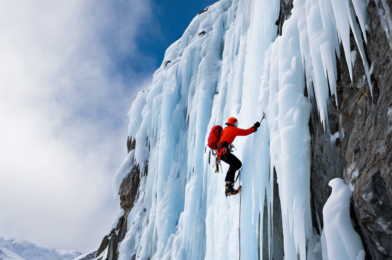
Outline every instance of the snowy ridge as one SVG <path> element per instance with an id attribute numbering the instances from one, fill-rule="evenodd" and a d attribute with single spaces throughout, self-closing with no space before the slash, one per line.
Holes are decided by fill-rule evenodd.
<path id="1" fill-rule="evenodd" d="M 32 259 L 37 260 L 71 260 L 81 255 L 79 252 L 70 250 L 63 250 L 43 248 L 29 242 L 23 241 L 17 241 L 13 239 L 7 240 L 0 236 L 0 259 L 5 260 L 28 260 Z"/>
<path id="2" fill-rule="evenodd" d="M 284 22 L 282 36 L 276 37 L 277 29 L 275 22 L 278 18 L 280 1 L 262 0 L 258 1 L 232 0 L 221 0 L 193 20 L 180 40 L 171 45 L 166 52 L 163 63 L 154 75 L 153 81 L 148 90 L 139 93 L 129 112 L 129 136 L 136 140 L 136 150 L 125 159 L 117 174 L 113 185 L 117 194 L 122 178 L 127 174 L 132 161 L 141 167 L 141 178 L 137 201 L 128 217 L 128 232 L 120 247 L 119 259 L 180 259 L 239 259 L 239 212 L 240 196 L 225 198 L 223 191 L 225 174 L 216 174 L 209 161 L 209 154 L 204 151 L 209 130 L 215 125 L 223 125 L 231 115 L 239 119 L 239 127 L 247 128 L 260 119 L 264 110 L 268 117 L 255 134 L 235 141 L 236 155 L 242 160 L 241 259 L 258 259 L 258 247 L 263 249 L 262 232 L 264 201 L 272 204 L 274 170 L 276 171 L 282 215 L 285 259 L 306 259 L 307 254 L 313 254 L 312 259 L 320 259 L 320 236 L 313 234 L 310 204 L 310 136 L 308 126 L 312 99 L 315 99 L 323 126 L 328 132 L 327 101 L 329 93 L 336 95 L 336 67 L 335 52 L 340 58 L 339 43 L 343 44 L 347 65 L 351 74 L 350 27 L 354 35 L 366 73 L 369 79 L 369 67 L 365 57 L 362 39 L 367 21 L 365 0 L 295 0 L 291 18 Z M 271 227 L 274 217 L 269 209 L 268 222 Z M 223 164 L 223 172 L 227 172 L 227 165 Z M 307 86 L 308 97 L 303 96 Z M 144 167 L 148 161 L 148 173 Z M 270 244 L 272 234 L 268 231 Z"/>

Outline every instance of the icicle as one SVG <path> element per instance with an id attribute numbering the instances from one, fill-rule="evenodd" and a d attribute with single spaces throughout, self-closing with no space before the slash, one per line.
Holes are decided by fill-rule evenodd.
<path id="1" fill-rule="evenodd" d="M 367 59 L 364 48 L 363 43 L 361 32 L 358 25 L 356 21 L 356 17 L 353 6 L 352 5 L 350 1 L 350 13 L 349 18 L 351 27 L 353 31 L 354 37 L 356 41 L 361 57 L 362 58 L 366 76 L 368 81 L 370 92 L 373 97 L 371 80 L 370 76 L 369 67 Z M 365 39 L 366 37 L 366 33 L 364 33 Z M 359 14 L 363 15 L 362 13 Z"/>

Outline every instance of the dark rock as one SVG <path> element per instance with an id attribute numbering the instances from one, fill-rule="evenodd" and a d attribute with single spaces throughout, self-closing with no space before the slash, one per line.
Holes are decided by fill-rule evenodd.
<path id="1" fill-rule="evenodd" d="M 125 220 L 124 216 L 121 216 L 118 221 L 116 226 L 116 230 L 122 229 L 121 228 L 124 224 Z"/>
<path id="2" fill-rule="evenodd" d="M 293 7 L 293 0 L 280 0 L 280 11 L 278 19 L 275 24 L 278 26 L 278 30 L 277 35 L 282 35 L 282 29 L 284 22 L 285 21 L 290 18 L 291 14 L 291 11 Z"/>
<path id="3" fill-rule="evenodd" d="M 197 15 L 201 15 L 202 13 L 207 12 L 209 7 L 208 7 L 204 9 L 197 14 Z"/>
<path id="4" fill-rule="evenodd" d="M 165 68 L 167 68 L 168 64 L 172 63 L 170 62 L 172 61 L 166 61 L 165 64 Z"/>
<path id="5" fill-rule="evenodd" d="M 125 215 L 120 218 L 118 224 L 117 222 L 118 234 L 118 239 L 119 243 L 124 239 L 127 231 L 127 218 L 128 216 L 130 211 L 125 212 Z"/>
<path id="6" fill-rule="evenodd" d="M 127 230 L 127 219 L 137 197 L 137 193 L 139 185 L 140 179 L 140 169 L 138 165 L 134 165 L 131 169 L 130 173 L 123 180 L 120 186 L 119 192 L 120 200 L 120 206 L 124 211 L 124 215 L 120 217 L 115 228 L 112 229 L 109 235 L 105 236 L 98 251 L 96 256 L 98 256 L 109 246 L 108 256 L 111 254 L 112 259 L 117 259 L 117 251 L 118 245 L 125 237 Z M 136 141 L 129 136 L 127 143 L 128 152 L 136 148 Z M 144 174 L 148 174 L 148 162 L 146 162 Z M 114 243 L 111 250 L 111 244 L 109 243 Z M 113 249 L 115 246 L 116 250 L 114 252 Z"/>
<path id="7" fill-rule="evenodd" d="M 97 251 L 93 251 L 95 252 L 92 252 L 88 254 L 82 258 L 78 259 L 81 260 L 93 260 L 96 256 Z"/>
<path id="8" fill-rule="evenodd" d="M 281 202 L 280 204 L 279 190 L 275 168 L 274 170 L 274 194 L 272 209 L 273 213 L 272 234 L 273 239 L 272 242 L 272 251 L 271 253 L 272 259 L 284 259 L 283 227 L 282 221 Z"/>
<path id="9" fill-rule="evenodd" d="M 126 211 L 130 211 L 132 209 L 134 202 L 136 198 L 138 188 L 140 180 L 140 169 L 138 165 L 134 165 L 131 170 L 131 172 L 126 176 L 128 177 L 124 178 L 120 186 L 119 192 L 120 200 L 120 207 Z"/>
<path id="10" fill-rule="evenodd" d="M 269 255 L 271 255 L 271 259 L 284 259 L 283 229 L 281 209 L 281 205 L 279 195 L 279 189 L 277 179 L 276 172 L 274 168 L 274 186 L 273 203 L 272 205 L 268 205 L 266 196 L 264 205 L 263 222 L 263 253 L 263 259 L 269 259 Z M 268 208 L 266 207 L 270 207 L 270 211 L 273 215 L 272 223 L 268 224 Z M 271 244 L 268 240 L 269 238 L 268 233 L 270 233 L 272 238 Z M 268 247 L 271 246 L 271 248 Z"/>
<path id="11" fill-rule="evenodd" d="M 108 255 L 107 260 L 117 260 L 118 256 L 118 238 L 115 232 L 111 237 L 109 243 L 108 251 Z"/>
<path id="12" fill-rule="evenodd" d="M 203 31 L 198 34 L 201 36 L 205 34 L 207 32 Z"/>
<path id="13" fill-rule="evenodd" d="M 148 164 L 149 166 L 148 161 L 146 161 L 145 164 L 143 176 L 147 176 L 148 174 Z"/>
<path id="14" fill-rule="evenodd" d="M 123 227 L 119 230 L 118 237 L 119 243 L 122 242 L 122 241 L 125 237 L 127 230 L 126 226 L 124 227 Z"/>
<path id="15" fill-rule="evenodd" d="M 132 139 L 132 137 L 128 137 L 127 140 L 127 149 L 128 153 L 133 150 L 135 149 L 136 145 L 136 139 Z"/>
<path id="16" fill-rule="evenodd" d="M 97 257 L 107 248 L 109 244 L 109 240 L 108 236 L 105 236 L 102 241 L 100 246 L 96 252 L 95 257 Z"/>
<path id="17" fill-rule="evenodd" d="M 372 259 L 392 259 L 392 206 L 391 195 L 386 186 L 379 170 L 374 173 L 369 173 L 371 179 L 359 179 L 358 182 L 366 181 L 361 185 L 356 185 L 359 187 L 355 191 L 357 194 L 356 203 L 358 214 L 360 218 L 359 223 L 362 229 L 367 242 L 366 246 L 371 255 L 376 256 Z M 382 256 L 378 253 L 382 252 Z M 374 252 L 375 248 L 378 250 Z"/>
<path id="18" fill-rule="evenodd" d="M 115 234 L 116 234 L 116 230 L 117 229 L 113 228 L 110 233 L 109 236 L 109 237 Z"/>
<path id="19" fill-rule="evenodd" d="M 268 218 L 268 208 L 267 195 L 266 193 L 265 197 L 263 215 L 263 235 L 262 233 L 263 240 L 263 244 L 262 257 L 259 257 L 259 259 L 269 259 L 268 233 L 269 233 Z M 260 243 L 257 244 L 260 245 Z M 260 250 L 259 251 L 260 253 Z"/>

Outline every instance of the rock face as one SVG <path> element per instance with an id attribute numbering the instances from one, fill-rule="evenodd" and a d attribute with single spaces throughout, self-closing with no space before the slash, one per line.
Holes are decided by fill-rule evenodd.
<path id="1" fill-rule="evenodd" d="M 263 249 L 262 251 L 263 257 L 259 259 L 269 259 L 269 255 L 271 255 L 271 259 L 284 259 L 283 230 L 281 209 L 281 206 L 278 189 L 279 189 L 277 181 L 276 172 L 274 172 L 274 181 L 273 204 L 269 206 L 265 198 L 264 207 L 263 228 L 262 232 L 263 240 Z M 268 205 L 274 217 L 269 226 L 268 224 Z M 272 234 L 272 240 L 270 244 L 268 238 L 268 234 Z M 259 230 L 259 234 L 261 233 Z"/>
<path id="2" fill-rule="evenodd" d="M 124 215 L 120 217 L 115 228 L 111 230 L 110 234 L 104 237 L 98 250 L 97 249 L 96 257 L 99 257 L 107 249 L 107 258 L 102 260 L 116 260 L 118 257 L 118 245 L 124 238 L 126 234 L 127 230 L 127 218 L 129 213 L 132 209 L 135 201 L 137 197 L 137 192 L 139 187 L 140 177 L 140 167 L 135 164 L 131 169 L 129 174 L 123 180 L 120 186 L 119 192 L 120 200 L 120 206 L 124 211 Z M 127 147 L 128 153 L 136 148 L 136 144 L 135 140 L 132 140 L 132 137 L 128 137 L 127 142 Z M 145 167 L 145 172 L 147 173 L 149 167 Z"/>
<path id="3" fill-rule="evenodd" d="M 381 1 L 369 1 L 368 10 L 370 19 L 369 30 L 367 34 L 368 42 L 366 49 L 369 62 L 373 64 L 372 82 L 373 88 L 373 96 L 371 95 L 367 81 L 364 81 L 364 73 L 360 57 L 358 57 L 353 70 L 353 83 L 350 82 L 347 68 L 342 65 L 345 61 L 341 60 L 341 78 L 340 82 L 341 90 L 338 95 L 339 103 L 339 130 L 342 137 L 341 141 L 342 145 L 341 154 L 347 164 L 344 170 L 344 179 L 346 183 L 350 183 L 355 186 L 353 194 L 354 207 L 360 228 L 361 235 L 368 254 L 373 259 L 392 259 L 392 135 L 392 91 L 391 87 L 392 77 L 391 71 L 392 66 L 390 62 L 392 53 L 390 47 L 390 42 L 385 33 L 381 24 L 379 13 L 381 6 Z M 389 0 L 390 9 L 392 7 Z"/>
<path id="4" fill-rule="evenodd" d="M 317 115 L 313 114 L 310 126 L 312 137 L 312 172 L 311 183 L 313 220 L 314 226 L 318 230 L 317 219 L 319 218 L 322 226 L 322 209 L 331 191 L 327 184 L 329 180 L 338 177 L 343 178 L 346 183 L 354 187 L 353 198 L 353 219 L 357 221 L 358 231 L 361 235 L 369 259 L 392 259 L 392 115 L 392 91 L 391 87 L 392 75 L 390 40 L 386 37 L 379 14 L 382 2 L 372 0 L 367 7 L 370 20 L 367 36 L 368 41 L 366 47 L 368 62 L 373 64 L 373 70 L 371 78 L 373 87 L 373 97 L 370 91 L 365 75 L 363 65 L 353 37 L 351 37 L 351 46 L 352 54 L 357 56 L 353 70 L 353 81 L 351 81 L 345 58 L 341 55 L 338 67 L 338 108 L 335 104 L 334 98 L 330 99 L 329 110 L 329 127 L 324 131 L 318 120 Z M 331 142 L 330 136 L 339 131 L 339 137 L 335 142 Z"/>
<path id="5" fill-rule="evenodd" d="M 105 236 L 102 241 L 101 244 L 98 249 L 96 253 L 96 256 L 102 255 L 100 254 L 107 248 L 109 244 L 109 240 L 108 236 Z"/>
<path id="6" fill-rule="evenodd" d="M 131 170 L 131 171 L 126 178 L 124 178 L 120 186 L 119 192 L 120 200 L 120 206 L 125 212 L 129 212 L 132 208 L 135 201 L 140 180 L 140 170 L 138 165 L 135 165 Z"/>
<path id="7" fill-rule="evenodd" d="M 311 144 L 312 157 L 311 172 L 311 197 L 312 219 L 313 226 L 320 235 L 321 233 L 320 227 L 323 227 L 323 216 L 322 211 L 325 204 L 332 191 L 328 184 L 331 179 L 338 178 L 343 178 L 343 169 L 345 166 L 345 161 L 340 158 L 340 140 L 331 141 L 331 135 L 339 131 L 339 125 L 338 112 L 336 107 L 334 104 L 335 100 L 332 97 L 329 101 L 328 111 L 329 121 L 329 127 L 324 128 L 320 121 L 317 110 L 314 104 L 311 116 L 311 121 L 309 124 L 310 132 L 312 137 Z"/>
<path id="8" fill-rule="evenodd" d="M 133 137 L 127 137 L 127 149 L 128 153 L 133 150 L 135 149 L 136 145 L 136 140 L 134 139 L 131 138 Z"/>

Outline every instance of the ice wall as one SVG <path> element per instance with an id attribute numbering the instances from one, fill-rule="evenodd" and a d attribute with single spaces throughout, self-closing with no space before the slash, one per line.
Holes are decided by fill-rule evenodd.
<path id="1" fill-rule="evenodd" d="M 128 217 L 128 232 L 120 247 L 120 259 L 239 259 L 257 259 L 263 244 L 259 223 L 263 223 L 264 200 L 273 204 L 273 172 L 276 171 L 282 215 L 285 259 L 306 259 L 307 244 L 313 236 L 310 208 L 310 136 L 308 126 L 311 107 L 310 99 L 315 99 L 322 123 L 327 128 L 327 98 L 336 94 L 336 66 L 335 53 L 339 55 L 339 42 L 343 45 L 348 68 L 351 72 L 350 27 L 354 35 L 367 75 L 369 70 L 363 48 L 361 29 L 356 19 L 356 14 L 363 30 L 366 23 L 366 0 L 330 0 L 295 0 L 292 15 L 284 24 L 281 37 L 277 37 L 277 27 L 274 22 L 278 19 L 280 0 L 222 0 L 208 8 L 206 12 L 196 16 L 180 39 L 168 48 L 161 66 L 154 75 L 152 85 L 145 91 L 139 93 L 130 110 L 129 136 L 136 140 L 136 151 L 127 157 L 120 169 L 130 169 L 129 159 L 141 166 L 141 178 L 137 201 Z M 243 162 L 241 180 L 243 188 L 240 196 L 224 197 L 224 174 L 214 172 L 209 153 L 205 151 L 206 139 L 211 127 L 217 124 L 223 125 L 229 116 L 238 117 L 240 128 L 247 128 L 260 119 L 263 111 L 267 113 L 267 118 L 256 133 L 250 136 L 236 139 L 234 144 L 237 148 L 236 154 Z M 124 172 L 119 171 L 113 187 L 118 187 Z M 270 209 L 267 215 L 269 226 L 273 224 L 274 217 Z M 273 235 L 270 231 L 263 231 L 268 233 L 270 243 Z M 223 162 L 223 173 L 229 168 Z M 148 171 L 144 168 L 148 161 Z"/>

